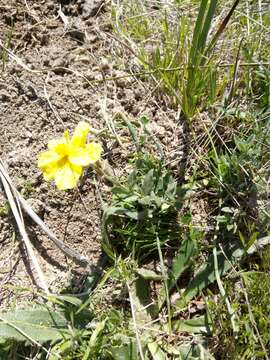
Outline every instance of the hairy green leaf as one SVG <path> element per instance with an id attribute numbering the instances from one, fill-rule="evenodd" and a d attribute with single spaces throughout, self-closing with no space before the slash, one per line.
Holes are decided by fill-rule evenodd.
<path id="1" fill-rule="evenodd" d="M 9 339 L 14 339 L 18 341 L 29 341 L 33 340 L 39 342 L 53 341 L 62 338 L 66 334 L 67 328 L 67 322 L 63 315 L 58 312 L 39 308 L 41 309 L 27 309 L 23 310 L 21 309 L 13 311 L 0 313 L 0 336 Z"/>

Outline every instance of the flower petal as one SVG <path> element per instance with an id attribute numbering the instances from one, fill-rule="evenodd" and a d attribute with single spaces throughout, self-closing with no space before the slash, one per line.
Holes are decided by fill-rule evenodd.
<path id="1" fill-rule="evenodd" d="M 72 164 L 80 166 L 87 166 L 91 164 L 92 162 L 92 160 L 89 151 L 88 151 L 85 146 L 84 148 L 74 148 L 70 151 L 69 160 Z"/>
<path id="2" fill-rule="evenodd" d="M 79 122 L 74 132 L 73 136 L 71 140 L 71 145 L 77 147 L 84 147 L 85 143 L 86 143 L 87 137 L 90 128 L 89 123 L 81 121 L 83 122 Z"/>
<path id="3" fill-rule="evenodd" d="M 98 161 L 101 157 L 101 155 L 103 151 L 103 149 L 101 145 L 97 143 L 89 143 L 88 145 L 87 143 L 85 147 L 88 153 L 89 153 L 89 157 L 91 160 L 90 164 L 92 164 Z"/>
<path id="4" fill-rule="evenodd" d="M 60 138 L 58 139 L 54 139 L 49 141 L 48 144 L 48 149 L 52 151 L 56 151 L 55 150 L 59 145 L 66 144 L 66 139 L 64 138 Z"/>
<path id="5" fill-rule="evenodd" d="M 48 143 L 48 147 L 50 151 L 52 151 L 56 153 L 62 157 L 67 156 L 69 147 L 64 137 L 60 139 L 50 140 Z"/>
<path id="6" fill-rule="evenodd" d="M 69 162 L 65 162 L 63 166 L 57 169 L 56 173 L 55 174 L 55 182 L 58 189 L 61 190 L 71 189 L 75 187 L 82 173 L 82 167 L 78 166 L 71 165 Z"/>
<path id="7" fill-rule="evenodd" d="M 45 180 L 48 181 L 53 180 L 55 176 L 56 172 L 58 168 L 57 164 L 58 163 L 47 166 L 41 170 L 43 170 L 43 175 Z"/>
<path id="8" fill-rule="evenodd" d="M 57 153 L 53 151 L 48 151 L 41 153 L 38 157 L 38 167 L 42 169 L 53 165 L 58 162 L 61 158 L 61 156 Z"/>

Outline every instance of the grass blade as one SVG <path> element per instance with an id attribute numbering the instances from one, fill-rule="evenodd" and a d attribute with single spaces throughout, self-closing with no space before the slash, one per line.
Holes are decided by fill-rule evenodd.
<path id="1" fill-rule="evenodd" d="M 217 3 L 217 1 L 216 0 L 212 0 L 208 9 L 207 15 L 206 15 L 204 24 L 198 43 L 198 53 L 202 53 L 205 47 L 208 34 L 212 23 L 216 7 Z"/>
<path id="2" fill-rule="evenodd" d="M 48 296 L 50 294 L 48 286 L 46 281 L 45 276 L 40 266 L 36 256 L 29 238 L 25 228 L 23 216 L 21 210 L 20 204 L 16 195 L 12 193 L 12 189 L 4 174 L 5 174 L 5 170 L 0 162 L 0 178 L 4 188 L 8 201 L 20 233 L 22 239 L 24 243 L 28 253 L 36 270 L 41 283 L 41 286 Z"/>
<path id="3" fill-rule="evenodd" d="M 204 20 L 207 7 L 208 0 L 202 0 L 201 3 L 199 11 L 194 30 L 193 35 L 192 43 L 190 51 L 189 62 L 189 66 L 193 66 L 196 62 L 198 50 L 199 39 L 203 26 L 203 22 Z"/>
<path id="4" fill-rule="evenodd" d="M 218 39 L 221 35 L 225 29 L 229 21 L 232 16 L 234 11 L 239 3 L 239 0 L 235 0 L 234 4 L 233 5 L 228 14 L 222 22 L 214 36 L 212 38 L 205 53 L 205 55 L 211 53 Z"/>

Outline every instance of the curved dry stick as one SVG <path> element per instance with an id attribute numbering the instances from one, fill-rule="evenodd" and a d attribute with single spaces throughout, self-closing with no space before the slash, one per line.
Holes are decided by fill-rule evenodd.
<path id="1" fill-rule="evenodd" d="M 69 258 L 75 262 L 83 266 L 89 265 L 89 260 L 72 249 L 63 242 L 56 237 L 53 233 L 43 221 L 35 212 L 22 196 L 19 193 L 13 185 L 9 176 L 7 172 L 4 167 L 2 160 L 0 158 L 0 173 L 3 183 L 3 178 L 5 179 L 12 191 L 17 200 L 21 206 L 24 210 L 32 219 L 47 235 L 62 252 Z"/>
<path id="2" fill-rule="evenodd" d="M 23 218 L 21 213 L 20 204 L 17 202 L 16 204 L 16 198 L 14 194 L 12 194 L 11 188 L 8 182 L 1 172 L 0 173 L 0 177 L 11 209 L 17 224 L 20 233 L 26 247 L 28 253 L 35 267 L 41 282 L 42 287 L 43 289 L 46 293 L 48 295 L 50 294 L 48 286 L 46 282 L 45 277 L 43 273 L 36 257 L 30 241 L 25 228 Z"/>

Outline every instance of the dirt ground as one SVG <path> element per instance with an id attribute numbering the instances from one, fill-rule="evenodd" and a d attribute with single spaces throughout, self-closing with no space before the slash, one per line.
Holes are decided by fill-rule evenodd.
<path id="1" fill-rule="evenodd" d="M 37 154 L 45 150 L 48 140 L 59 137 L 65 129 L 73 130 L 80 120 L 88 121 L 95 130 L 106 129 L 106 134 L 98 138 L 104 148 L 104 157 L 117 175 L 123 174 L 127 166 L 128 154 L 135 150 L 126 128 L 116 123 L 116 132 L 121 142 L 110 131 L 112 118 L 118 113 L 122 113 L 129 119 L 136 119 L 143 115 L 148 116 L 151 122 L 149 128 L 161 143 L 167 163 L 172 165 L 183 157 L 184 141 L 176 110 L 170 109 L 155 95 L 148 82 L 131 77 L 124 77 L 127 73 L 140 68 L 137 59 L 116 38 L 111 26 L 111 2 L 98 0 L 64 1 L 0 0 L 0 39 L 5 48 L 0 49 L 0 155 L 16 187 L 56 235 L 95 264 L 100 256 L 100 222 L 101 210 L 100 193 L 104 200 L 110 191 L 109 184 L 99 177 L 95 179 L 91 170 L 78 190 L 60 192 L 50 183 L 45 182 L 37 166 Z M 0 191 L 0 307 L 31 299 L 36 287 L 30 275 L 32 266 L 25 253 L 8 207 L 4 192 Z M 65 257 L 38 227 L 26 219 L 27 228 L 48 283 L 53 291 L 69 286 L 72 278 L 77 277 L 77 285 L 71 290 L 80 292 L 83 282 L 83 277 L 89 269 L 80 268 Z M 118 78 L 111 82 L 110 77 Z"/>

